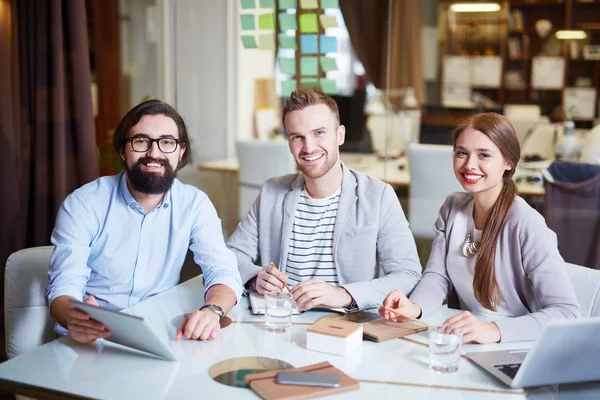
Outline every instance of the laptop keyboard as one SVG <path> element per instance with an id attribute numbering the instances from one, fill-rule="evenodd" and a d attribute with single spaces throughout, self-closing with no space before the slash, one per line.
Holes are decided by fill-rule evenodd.
<path id="1" fill-rule="evenodd" d="M 494 367 L 498 369 L 513 380 L 516 375 L 521 365 L 520 363 L 512 363 L 514 364 L 509 364 L 495 365 Z"/>

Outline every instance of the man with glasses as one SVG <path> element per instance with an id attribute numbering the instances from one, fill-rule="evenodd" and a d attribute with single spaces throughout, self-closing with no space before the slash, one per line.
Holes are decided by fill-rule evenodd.
<path id="1" fill-rule="evenodd" d="M 235 257 L 225 246 L 220 221 L 212 204 L 205 194 L 192 186 L 185 185 L 175 178 L 176 172 L 188 163 L 191 150 L 185 124 L 181 116 L 170 106 L 157 100 L 150 100 L 135 107 L 119 122 L 113 137 L 113 146 L 124 162 L 125 172 L 115 176 L 102 177 L 78 189 L 66 198 L 59 211 L 51 240 L 55 247 L 49 265 L 49 284 L 45 293 L 50 312 L 57 323 L 56 332 L 66 333 L 65 327 L 76 341 L 87 343 L 111 334 L 101 323 L 91 320 L 87 313 L 74 309 L 69 302 L 70 298 L 116 309 L 123 309 L 172 287 L 178 283 L 181 270 L 188 248 L 194 253 L 195 262 L 202 267 L 206 286 L 205 305 L 185 318 L 177 330 L 177 338 L 214 339 L 219 333 L 221 319 L 237 302 L 242 291 L 241 281 Z"/>

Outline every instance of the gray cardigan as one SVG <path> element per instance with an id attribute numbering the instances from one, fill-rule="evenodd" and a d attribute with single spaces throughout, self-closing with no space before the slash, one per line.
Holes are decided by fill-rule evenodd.
<path id="1" fill-rule="evenodd" d="M 340 284 L 351 294 L 360 309 L 375 307 L 391 290 L 399 288 L 407 293 L 411 292 L 421 276 L 421 269 L 414 240 L 396 194 L 390 186 L 376 179 L 349 169 L 343 164 L 343 180 L 333 236 L 333 257 Z M 285 273 L 288 251 L 297 204 L 304 185 L 304 175 L 294 174 L 271 179 L 264 184 L 248 215 L 239 225 L 226 244 L 236 255 L 243 284 L 257 275 L 264 265 L 275 262 L 280 271 Z M 379 278 L 379 265 L 386 275 Z"/>
<path id="2" fill-rule="evenodd" d="M 543 217 L 518 196 L 510 209 L 497 243 L 495 263 L 495 276 L 504 302 L 512 315 L 519 317 L 501 319 L 494 321 L 500 330 L 502 342 L 532 340 L 536 337 L 543 324 L 552 319 L 579 318 L 581 314 L 579 305 L 565 269 L 565 263 L 558 251 L 556 236 L 546 225 Z M 441 306 L 443 301 L 452 292 L 452 283 L 447 273 L 446 264 L 452 262 L 453 255 L 449 255 L 447 245 L 449 237 L 454 234 L 464 237 L 465 232 L 453 232 L 454 221 L 458 218 L 468 218 L 465 210 L 472 199 L 471 193 L 452 193 L 446 200 L 441 209 L 434 229 L 436 233 L 431 254 L 422 278 L 409 299 L 420 306 L 424 315 L 433 313 Z M 450 252 L 456 254 L 461 252 Z"/>

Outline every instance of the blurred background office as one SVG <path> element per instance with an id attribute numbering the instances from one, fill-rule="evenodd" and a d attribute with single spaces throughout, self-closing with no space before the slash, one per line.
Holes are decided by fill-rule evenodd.
<path id="1" fill-rule="evenodd" d="M 280 118 L 283 101 L 291 91 L 301 87 L 319 87 L 338 101 L 341 121 L 347 128 L 346 142 L 342 147 L 342 160 L 350 167 L 390 183 L 395 188 L 417 240 L 422 263 L 426 262 L 439 206 L 451 191 L 462 190 L 452 175 L 451 129 L 462 119 L 481 110 L 504 113 L 512 120 L 522 146 L 523 160 L 515 176 L 522 196 L 541 212 L 558 235 L 560 252 L 567 261 L 600 269 L 600 128 L 593 129 L 598 118 L 600 73 L 600 1 L 566 0 L 455 1 L 421 0 L 0 0 L 0 158 L 3 189 L 0 198 L 0 266 L 11 253 L 23 248 L 48 244 L 58 206 L 72 190 L 100 176 L 118 173 L 123 166 L 111 146 L 112 131 L 125 112 L 147 98 L 158 98 L 171 104 L 184 116 L 192 142 L 192 161 L 178 176 L 208 193 L 223 221 L 224 235 L 230 235 L 247 210 L 260 184 L 273 175 L 293 172 Z M 183 280 L 200 270 L 186 267 Z"/>

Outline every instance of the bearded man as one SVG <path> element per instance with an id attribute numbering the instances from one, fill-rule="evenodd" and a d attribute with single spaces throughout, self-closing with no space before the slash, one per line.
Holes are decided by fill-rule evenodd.
<path id="1" fill-rule="evenodd" d="M 241 281 L 234 254 L 225 246 L 220 220 L 212 203 L 203 192 L 176 179 L 176 172 L 189 162 L 191 148 L 185 124 L 181 116 L 169 105 L 157 100 L 151 100 L 140 104 L 128 112 L 118 125 L 113 135 L 113 146 L 124 162 L 125 171 L 118 175 L 102 177 L 81 187 L 68 196 L 60 207 L 51 240 L 55 247 L 49 265 L 49 285 L 45 291 L 46 301 L 52 316 L 57 323 L 55 330 L 63 334 L 69 333 L 76 341 L 88 343 L 111 334 L 103 324 L 91 319 L 87 313 L 74 309 L 69 302 L 70 298 L 118 310 L 128 307 L 177 285 L 188 247 L 193 253 L 195 262 L 202 267 L 206 287 L 205 304 L 182 321 L 177 331 L 177 339 L 183 338 L 204 340 L 216 338 L 220 328 L 219 321 L 237 302 L 242 292 Z"/>

